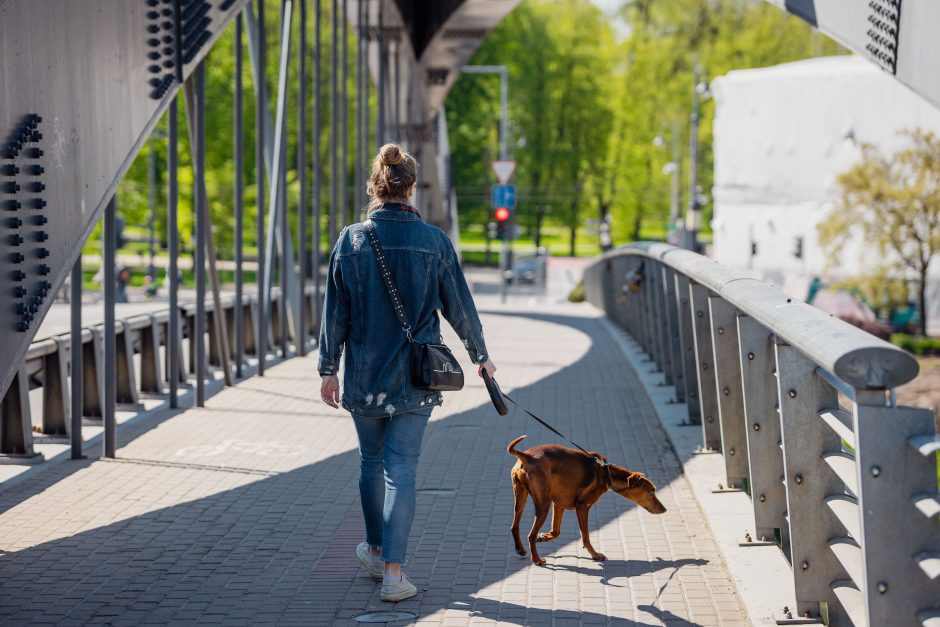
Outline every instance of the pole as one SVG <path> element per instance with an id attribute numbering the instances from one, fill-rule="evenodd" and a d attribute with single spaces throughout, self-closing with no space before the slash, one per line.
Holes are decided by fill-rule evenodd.
<path id="1" fill-rule="evenodd" d="M 265 231 L 264 218 L 265 210 L 264 191 L 265 187 L 264 122 L 266 115 L 266 94 L 265 69 L 266 65 L 264 0 L 258 0 L 257 23 L 257 62 L 255 66 L 255 79 L 256 105 L 255 109 L 256 127 L 256 231 L 257 265 L 256 283 L 258 312 L 255 344 L 258 361 L 258 376 L 264 376 L 267 333 L 267 312 L 264 299 L 262 295 L 265 291 L 264 281 L 265 271 Z"/>
<path id="2" fill-rule="evenodd" d="M 115 319 L 116 285 L 115 269 L 116 253 L 116 202 L 113 196 L 107 204 L 104 215 L 104 261 L 103 284 L 104 298 L 104 368 L 105 372 L 103 420 L 104 426 L 104 457 L 113 459 L 116 455 L 116 323 Z"/>
<path id="3" fill-rule="evenodd" d="M 179 250 L 178 211 L 178 99 L 174 97 L 168 111 L 168 202 L 167 225 L 169 264 L 168 268 L 169 282 L 169 312 L 167 345 L 168 361 L 169 403 L 171 408 L 178 408 L 178 388 L 181 370 L 180 363 L 180 350 L 181 340 L 178 298 L 179 281 L 178 260 Z"/>
<path id="4" fill-rule="evenodd" d="M 698 141 L 699 119 L 699 103 L 698 84 L 700 80 L 701 68 L 696 60 L 692 96 L 692 109 L 690 117 L 690 138 L 689 142 L 690 160 L 689 193 L 688 212 L 685 227 L 685 248 L 696 252 L 698 248 L 698 231 L 700 226 L 701 208 L 698 198 Z"/>
<path id="5" fill-rule="evenodd" d="M 313 193 L 312 268 L 314 287 L 315 319 L 319 325 L 321 301 L 320 295 L 321 235 L 322 166 L 321 151 L 322 129 L 322 52 L 321 19 L 322 13 L 321 0 L 314 0 L 314 6 L 314 114 L 312 143 L 313 147 Z"/>
<path id="6" fill-rule="evenodd" d="M 332 19 L 330 56 L 331 64 L 331 82 L 330 95 L 331 99 L 329 152 L 331 165 L 330 172 L 330 193 L 329 226 L 330 248 L 334 244 L 338 236 L 337 213 L 339 202 L 339 194 L 338 187 L 339 183 L 338 142 L 339 107 L 338 90 L 338 40 L 339 0 L 332 0 Z"/>
<path id="7" fill-rule="evenodd" d="M 673 120 L 672 131 L 672 160 L 673 166 L 671 178 L 670 222 L 675 229 L 679 216 L 679 209 L 681 202 L 681 161 L 680 120 L 677 118 Z"/>
<path id="8" fill-rule="evenodd" d="M 378 46 L 379 68 L 377 84 L 377 105 L 376 128 L 376 150 L 385 144 L 386 134 L 385 118 L 387 69 L 388 61 L 384 28 L 384 3 L 380 1 L 378 15 Z"/>
<path id="9" fill-rule="evenodd" d="M 364 89 L 363 56 L 365 32 L 364 17 L 365 2 L 361 0 L 357 3 L 357 38 L 356 71 L 356 101 L 355 148 L 354 152 L 355 170 L 354 179 L 355 183 L 353 212 L 360 211 L 364 204 L 362 197 L 362 189 L 364 185 L 363 176 L 363 112 L 364 108 L 363 101 Z"/>
<path id="10" fill-rule="evenodd" d="M 297 350 L 300 356 L 306 355 L 307 328 L 306 313 L 307 249 L 307 211 L 306 207 L 307 191 L 306 148 L 306 118 L 307 96 L 306 66 L 307 44 L 307 7 L 306 0 L 299 0 L 299 51 L 298 74 L 299 74 L 296 166 L 299 185 L 298 212 L 298 244 L 300 303 L 297 319 Z"/>
<path id="11" fill-rule="evenodd" d="M 148 244 L 149 260 L 147 276 L 152 284 L 147 287 L 153 288 L 153 284 L 156 280 L 155 257 L 155 225 L 157 170 L 157 155 L 152 136 L 149 142 L 148 161 L 148 202 L 149 206 L 147 226 L 148 226 Z"/>
<path id="12" fill-rule="evenodd" d="M 394 44 L 394 54 L 393 58 L 394 72 L 393 95 L 394 102 L 393 105 L 393 112 L 395 128 L 395 139 L 398 143 L 402 141 L 401 123 L 401 77 L 400 54 L 400 33 L 396 38 Z"/>
<path id="13" fill-rule="evenodd" d="M 464 65 L 461 72 L 473 74 L 498 74 L 500 78 L 500 133 L 499 148 L 500 160 L 509 160 L 508 121 L 508 68 L 503 65 Z M 499 260 L 500 286 L 501 302 L 506 303 L 508 286 L 505 274 L 508 269 L 510 255 L 512 250 L 512 236 L 511 232 L 502 238 Z M 506 226 L 510 231 L 514 228 L 514 216 Z"/>
<path id="14" fill-rule="evenodd" d="M 348 0 L 342 0 L 341 35 L 341 64 L 342 68 L 341 77 L 341 134 L 340 201 L 345 225 L 351 224 L 355 221 L 348 202 L 348 155 L 349 141 L 348 112 L 349 108 L 348 89 Z"/>
<path id="15" fill-rule="evenodd" d="M 207 238 L 207 213 L 205 189 L 205 62 L 203 59 L 197 66 L 193 76 L 194 105 L 195 113 L 192 122 L 192 143 L 194 179 L 193 195 L 195 201 L 195 252 L 196 316 L 194 328 L 196 383 L 196 406 L 201 407 L 205 405 L 206 392 L 205 388 L 207 371 L 205 338 L 206 252 L 204 244 Z"/>
<path id="16" fill-rule="evenodd" d="M 274 175 L 277 181 L 272 183 L 272 193 L 269 201 L 272 207 L 276 207 L 277 221 L 271 224 L 272 232 L 276 231 L 280 233 L 279 279 L 281 294 L 278 311 L 281 352 L 282 358 L 287 358 L 289 339 L 288 327 L 289 287 L 290 266 L 287 251 L 287 246 L 289 239 L 286 205 L 287 107 L 287 76 L 289 69 L 289 59 L 292 13 L 292 0 L 282 0 L 281 9 L 281 56 L 279 65 L 278 106 L 276 125 Z M 274 262 L 272 245 L 272 270 Z M 273 244 L 273 238 L 269 238 L 269 242 Z"/>
<path id="17" fill-rule="evenodd" d="M 82 326 L 82 285 L 83 281 L 81 252 L 71 270 L 70 301 L 71 318 L 70 337 L 71 400 L 70 432 L 71 459 L 81 459 L 85 457 L 83 453 L 82 425 L 83 407 L 83 357 Z"/>
<path id="18" fill-rule="evenodd" d="M 244 15 L 240 14 L 236 19 L 234 48 L 235 52 L 234 120 L 234 200 L 235 222 L 235 308 L 233 313 L 235 344 L 235 376 L 240 379 L 243 375 L 244 338 L 243 295 L 244 275 L 243 271 L 244 209 L 244 183 L 243 179 L 244 165 L 243 110 L 243 52 L 242 45 L 244 21 Z"/>

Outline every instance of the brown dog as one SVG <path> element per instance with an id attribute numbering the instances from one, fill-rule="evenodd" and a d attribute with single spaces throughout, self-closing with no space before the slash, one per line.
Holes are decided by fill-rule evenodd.
<path id="1" fill-rule="evenodd" d="M 514 515 L 511 529 L 517 553 L 524 556 L 526 552 L 519 535 L 519 525 L 527 500 L 527 495 L 531 495 L 535 508 L 535 519 L 528 537 L 532 563 L 543 566 L 546 562 L 538 554 L 535 543 L 555 539 L 560 533 L 564 510 L 576 510 L 584 547 L 594 559 L 600 561 L 606 559 L 604 555 L 595 551 L 590 541 L 588 525 L 589 510 L 609 488 L 654 514 L 664 513 L 667 509 L 655 496 L 655 486 L 644 474 L 613 465 L 602 466 L 595 458 L 607 461 L 602 455 L 593 452 L 589 455 L 577 450 L 557 445 L 540 445 L 521 452 L 513 448 L 527 436 L 523 435 L 511 442 L 506 451 L 520 459 L 511 471 L 514 493 Z M 550 504 L 552 508 L 552 528 L 549 533 L 538 534 L 547 518 Z"/>

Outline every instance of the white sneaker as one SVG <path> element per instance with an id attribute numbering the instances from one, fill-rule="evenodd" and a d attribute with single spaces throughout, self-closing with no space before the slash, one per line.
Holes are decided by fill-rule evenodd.
<path id="1" fill-rule="evenodd" d="M 417 595 L 417 589 L 403 573 L 400 581 L 391 583 L 383 583 L 381 590 L 381 600 L 389 602 L 397 602 Z"/>
<path id="2" fill-rule="evenodd" d="M 357 545 L 356 551 L 357 556 L 362 565 L 366 568 L 372 578 L 382 581 L 383 575 L 383 565 L 381 561 L 373 557 L 371 551 L 370 547 L 366 542 L 362 542 Z"/>

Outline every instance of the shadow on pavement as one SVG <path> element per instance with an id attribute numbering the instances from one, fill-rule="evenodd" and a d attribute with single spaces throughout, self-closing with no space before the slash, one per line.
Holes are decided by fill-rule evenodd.
<path id="1" fill-rule="evenodd" d="M 351 449 L 312 464 L 201 498 L 115 522 L 0 557 L 0 624 L 33 624 L 41 622 L 81 623 L 95 619 L 126 625 L 144 622 L 220 622 L 228 625 L 270 623 L 319 625 L 344 620 L 369 608 L 393 609 L 378 601 L 377 585 L 360 572 L 353 551 L 363 532 L 357 494 L 358 452 Z M 394 607 L 424 616 L 444 608 L 464 609 L 483 617 L 520 625 L 552 624 L 568 618 L 585 623 L 609 622 L 605 614 L 558 609 L 536 609 L 501 599 L 499 584 L 514 574 L 534 567 L 514 552 L 508 528 L 513 511 L 509 471 L 516 459 L 504 453 L 509 440 L 529 432 L 528 446 L 557 440 L 518 410 L 503 418 L 483 405 L 432 423 L 426 435 L 418 488 L 455 488 L 456 496 L 419 496 L 411 547 L 410 572 L 423 593 Z M 524 318 L 566 326 L 590 337 L 590 347 L 581 359 L 525 387 L 512 390 L 514 397 L 584 446 L 604 452 L 612 462 L 646 472 L 662 489 L 680 476 L 681 467 L 632 371 L 601 325 L 591 318 L 528 314 Z M 671 560 L 650 553 L 647 559 L 613 559 L 595 565 L 585 553 L 576 567 L 560 563 L 548 543 L 542 553 L 556 571 L 572 571 L 590 584 L 594 577 L 627 585 L 633 577 L 702 566 L 709 561 L 692 558 Z M 592 538 L 600 551 L 599 529 L 634 509 L 634 504 L 613 494 L 604 496 L 591 513 Z M 0 495 L 0 511 L 16 504 L 90 463 L 84 460 L 54 468 L 13 496 Z M 690 620 L 649 605 L 638 605 L 633 621 L 646 613 L 659 620 Z M 566 523 L 557 547 L 578 541 L 576 527 Z M 642 527 L 659 528 L 669 514 L 657 518 L 640 511 Z M 276 428 L 277 414 L 271 413 L 272 428 Z"/>

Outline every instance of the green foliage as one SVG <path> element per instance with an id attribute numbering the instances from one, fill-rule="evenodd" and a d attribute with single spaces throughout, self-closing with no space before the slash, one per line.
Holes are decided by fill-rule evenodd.
<path id="1" fill-rule="evenodd" d="M 580 303 L 585 302 L 586 297 L 585 294 L 585 289 L 583 281 L 581 281 L 575 287 L 568 295 L 568 301 L 574 303 Z"/>
<path id="2" fill-rule="evenodd" d="M 206 182 L 210 213 L 219 259 L 233 258 L 234 209 L 234 21 L 216 43 L 206 60 Z M 148 159 L 150 150 L 154 150 L 158 167 L 155 200 L 158 249 L 166 247 L 166 117 L 137 156 L 117 192 L 118 210 L 126 222 L 126 233 L 133 238 L 146 238 L 149 209 L 148 186 Z M 245 248 L 254 247 L 256 212 L 255 147 L 255 91 L 248 51 L 248 40 L 246 32 L 242 38 L 243 53 L 244 198 Z M 177 101 L 179 117 L 179 222 L 181 247 L 185 253 L 193 251 L 193 175 L 183 93 L 181 89 Z M 287 96 L 288 214 L 296 238 L 296 213 L 299 191 L 296 168 L 299 76 L 296 58 L 291 64 Z M 321 3 L 323 7 L 320 64 L 323 96 L 320 149 L 323 182 L 319 202 L 323 208 L 328 204 L 330 164 L 327 158 L 329 124 L 330 16 L 328 3 Z M 272 115 L 275 111 L 280 33 L 280 0 L 265 0 L 267 45 L 266 84 Z M 356 84 L 355 76 L 356 40 L 352 28 L 348 36 L 349 154 L 345 169 L 350 205 L 353 201 Z M 308 63 L 307 133 L 311 137 L 314 120 L 313 77 L 314 16 L 311 9 L 307 19 Z M 291 53 L 296 56 L 299 39 L 299 14 L 295 4 Z M 100 249 L 100 225 L 84 247 L 86 254 Z M 309 170 L 313 160 L 311 142 L 307 139 L 306 163 Z M 308 212 L 313 200 L 313 182 L 308 175 Z M 326 216 L 320 230 L 326 242 Z M 312 232 L 312 225 L 308 225 L 308 242 Z M 266 197 L 271 188 L 266 184 Z"/>
<path id="3" fill-rule="evenodd" d="M 849 238 L 859 234 L 868 245 L 878 250 L 881 273 L 899 272 L 913 275 L 919 302 L 921 333 L 926 334 L 926 278 L 932 258 L 940 251 L 940 138 L 931 132 L 917 129 L 903 132 L 910 140 L 907 145 L 892 155 L 884 155 L 875 145 L 862 144 L 862 160 L 837 178 L 840 195 L 837 207 L 818 227 L 819 240 L 831 263 L 838 263 L 840 253 Z M 866 252 L 866 259 L 871 259 L 870 248 Z"/>
<path id="4" fill-rule="evenodd" d="M 940 339 L 927 337 L 896 333 L 891 335 L 891 343 L 907 351 L 919 356 L 940 356 Z"/>
<path id="5" fill-rule="evenodd" d="M 485 41 L 471 63 L 508 65 L 510 76 L 511 147 L 518 165 L 515 179 L 521 195 L 516 221 L 530 231 L 534 230 L 538 211 L 547 211 L 546 223 L 566 228 L 570 244 L 586 218 L 610 215 L 616 243 L 664 233 L 669 211 L 670 177 L 662 169 L 672 156 L 652 142 L 677 124 L 685 154 L 696 58 L 709 79 L 738 68 L 759 67 L 842 51 L 840 47 L 814 31 L 806 24 L 761 0 L 638 0 L 624 3 L 622 14 L 629 24 L 629 35 L 620 42 L 609 19 L 590 0 L 528 0 L 513 12 Z M 488 187 L 495 181 L 488 164 L 497 156 L 499 103 L 497 78 L 467 74 L 458 80 L 446 102 L 462 225 L 480 225 L 489 219 Z M 712 104 L 704 102 L 701 114 L 699 182 L 706 192 L 712 187 Z M 683 154 L 680 172 L 688 173 L 689 155 Z"/>

